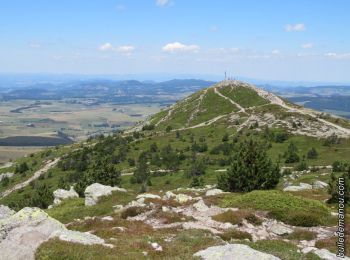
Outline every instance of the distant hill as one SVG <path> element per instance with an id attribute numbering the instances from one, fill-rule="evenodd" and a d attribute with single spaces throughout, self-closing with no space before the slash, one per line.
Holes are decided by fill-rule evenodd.
<path id="1" fill-rule="evenodd" d="M 238 131 L 255 125 L 259 128 L 266 126 L 285 129 L 294 134 L 300 134 L 317 137 L 323 137 L 335 134 L 347 138 L 350 134 L 350 123 L 346 120 L 304 108 L 300 106 L 290 103 L 271 93 L 256 87 L 253 85 L 239 81 L 223 81 L 211 87 L 201 90 L 178 102 L 169 108 L 162 111 L 150 118 L 148 123 L 156 125 L 156 129 L 163 130 L 167 127 L 174 129 L 188 129 L 211 125 L 212 123 L 223 124 L 230 128 L 234 128 Z"/>

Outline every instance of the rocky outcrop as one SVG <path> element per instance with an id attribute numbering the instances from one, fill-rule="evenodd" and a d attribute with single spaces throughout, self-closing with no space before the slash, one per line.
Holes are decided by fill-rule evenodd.
<path id="1" fill-rule="evenodd" d="M 113 191 L 126 192 L 126 190 L 122 188 L 117 187 L 113 187 L 104 185 L 98 183 L 94 183 L 86 188 L 84 193 L 85 195 L 85 206 L 91 206 L 97 204 L 98 200 L 102 197 L 111 195 Z"/>
<path id="2" fill-rule="evenodd" d="M 99 244 L 106 245 L 103 239 L 91 234 L 68 230 L 62 223 L 50 217 L 42 210 L 38 208 L 32 208 L 26 207 L 14 214 L 0 220 L 0 259 L 15 260 L 21 259 L 29 260 L 34 259 L 34 255 L 37 248 L 44 242 L 51 238 L 57 237 L 62 240 L 79 243 L 90 245 L 95 244 Z"/>
<path id="3" fill-rule="evenodd" d="M 193 255 L 194 257 L 198 257 L 203 260 L 229 260 L 233 259 L 238 260 L 276 260 L 281 259 L 272 255 L 255 250 L 250 247 L 246 245 L 240 244 L 229 244 L 221 246 L 214 246 L 198 252 Z"/>
<path id="4" fill-rule="evenodd" d="M 305 183 L 300 183 L 297 187 L 297 185 L 292 186 L 288 186 L 283 189 L 283 191 L 290 191 L 292 192 L 306 190 L 310 190 L 312 189 L 312 185 Z"/>
<path id="5" fill-rule="evenodd" d="M 11 215 L 15 214 L 15 211 L 6 206 L 2 205 L 0 205 L 0 220 L 6 218 L 10 217 Z"/>
<path id="6" fill-rule="evenodd" d="M 63 200 L 71 198 L 78 198 L 79 196 L 77 192 L 76 192 L 72 186 L 71 186 L 70 190 L 60 189 L 58 189 L 53 192 L 54 198 L 54 203 L 55 205 L 60 204 Z"/>

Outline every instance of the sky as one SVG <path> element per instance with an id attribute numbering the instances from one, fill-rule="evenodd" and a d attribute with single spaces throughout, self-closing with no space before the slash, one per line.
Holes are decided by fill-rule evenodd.
<path id="1" fill-rule="evenodd" d="M 321 81 L 350 82 L 350 1 L 346 0 L 241 0 L 123 0 L 0 0 L 0 73 L 109 74 L 193 74 L 224 75 L 225 70 L 230 77 L 246 77 L 259 79 L 297 81 Z"/>

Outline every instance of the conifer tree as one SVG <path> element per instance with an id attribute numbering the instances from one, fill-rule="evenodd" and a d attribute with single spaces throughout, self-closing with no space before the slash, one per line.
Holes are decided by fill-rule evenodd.
<path id="1" fill-rule="evenodd" d="M 218 182 L 218 186 L 225 191 L 236 192 L 248 192 L 253 190 L 270 189 L 274 188 L 278 183 L 280 175 L 278 165 L 273 164 L 267 155 L 265 145 L 251 139 L 240 144 L 237 151 L 233 157 L 230 169 L 219 177 Z"/>

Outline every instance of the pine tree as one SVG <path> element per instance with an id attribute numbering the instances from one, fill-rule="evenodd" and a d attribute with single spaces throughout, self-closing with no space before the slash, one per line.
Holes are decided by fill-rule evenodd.
<path id="1" fill-rule="evenodd" d="M 292 163 L 299 162 L 300 159 L 298 153 L 298 149 L 294 143 L 292 141 L 289 145 L 285 154 L 285 162 L 288 163 Z"/>
<path id="2" fill-rule="evenodd" d="M 307 156 L 307 158 L 310 159 L 316 159 L 318 157 L 318 153 L 314 147 L 313 147 L 308 151 Z"/>
<path id="3" fill-rule="evenodd" d="M 233 157 L 230 169 L 219 177 L 218 182 L 218 186 L 225 191 L 236 192 L 248 192 L 253 190 L 268 189 L 274 188 L 278 183 L 280 175 L 278 165 L 273 164 L 267 155 L 265 145 L 251 139 L 241 143 L 237 151 Z"/>

